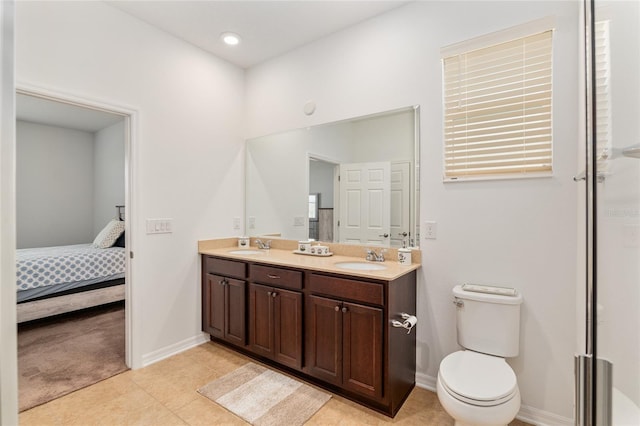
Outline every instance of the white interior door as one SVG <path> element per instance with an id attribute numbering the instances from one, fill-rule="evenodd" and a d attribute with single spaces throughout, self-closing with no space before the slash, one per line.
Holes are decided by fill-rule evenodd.
<path id="1" fill-rule="evenodd" d="M 340 243 L 357 243 L 361 244 L 389 246 L 390 242 L 390 180 L 391 166 L 390 162 L 377 162 L 373 163 L 353 163 L 340 165 Z"/>
<path id="2" fill-rule="evenodd" d="M 392 247 L 402 247 L 403 240 L 409 241 L 410 233 L 410 185 L 411 179 L 410 175 L 411 165 L 409 161 L 405 162 L 395 162 L 391 164 L 390 185 L 390 243 Z"/>

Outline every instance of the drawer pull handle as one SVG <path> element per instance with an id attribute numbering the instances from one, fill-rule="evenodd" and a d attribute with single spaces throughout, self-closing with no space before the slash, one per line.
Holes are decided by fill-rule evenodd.
<path id="1" fill-rule="evenodd" d="M 280 279 L 280 276 L 276 275 L 268 274 L 267 277 L 271 279 Z"/>

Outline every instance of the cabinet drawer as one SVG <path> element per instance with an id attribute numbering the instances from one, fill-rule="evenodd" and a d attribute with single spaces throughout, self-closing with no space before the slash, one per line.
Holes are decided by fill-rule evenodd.
<path id="1" fill-rule="evenodd" d="M 206 272 L 229 277 L 246 278 L 247 268 L 246 263 L 242 262 L 223 259 L 212 257 L 206 257 Z"/>
<path id="2" fill-rule="evenodd" d="M 265 284 L 294 289 L 302 289 L 302 273 L 303 272 L 267 266 L 252 264 L 250 267 L 250 277 L 251 281 Z"/>
<path id="3" fill-rule="evenodd" d="M 352 300 L 370 304 L 383 305 L 384 301 L 384 289 L 383 285 L 374 283 L 349 279 L 338 278 L 330 276 L 315 274 L 311 274 L 309 281 L 309 288 L 311 292 L 321 294 L 332 296 L 344 299 Z"/>

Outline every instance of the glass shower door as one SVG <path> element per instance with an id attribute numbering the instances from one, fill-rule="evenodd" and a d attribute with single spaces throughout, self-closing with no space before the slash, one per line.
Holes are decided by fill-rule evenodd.
<path id="1" fill-rule="evenodd" d="M 593 355 L 591 390 L 587 393 L 592 401 L 592 425 L 640 425 L 640 1 L 587 0 L 587 29 L 591 39 L 591 68 L 588 72 L 589 111 L 590 153 L 587 181 L 592 218 L 590 222 L 591 246 L 590 276 L 591 280 L 590 310 L 591 316 L 591 340 Z"/>

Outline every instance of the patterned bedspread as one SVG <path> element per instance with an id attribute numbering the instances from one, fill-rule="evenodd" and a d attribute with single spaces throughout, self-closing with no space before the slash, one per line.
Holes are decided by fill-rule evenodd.
<path id="1" fill-rule="evenodd" d="M 121 247 L 114 247 L 103 249 L 93 247 L 91 243 L 65 246 L 25 249 L 20 249 L 16 251 L 17 271 L 17 291 L 24 290 L 64 283 L 94 279 L 101 277 L 105 277 L 124 272 L 125 268 L 125 249 Z"/>

